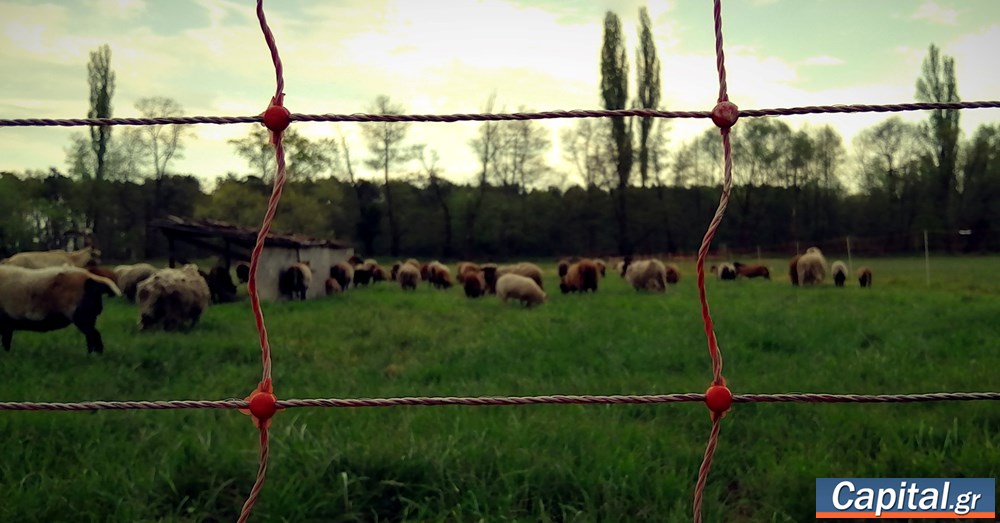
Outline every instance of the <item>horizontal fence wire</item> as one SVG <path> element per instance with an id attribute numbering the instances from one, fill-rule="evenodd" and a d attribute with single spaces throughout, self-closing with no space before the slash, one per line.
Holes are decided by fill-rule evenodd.
<path id="1" fill-rule="evenodd" d="M 277 400 L 276 405 L 280 408 L 352 408 L 418 406 L 505 406 L 559 404 L 649 404 L 703 402 L 706 398 L 704 393 L 678 393 L 657 395 L 552 395 L 530 396 L 414 397 L 340 399 L 334 398 Z M 810 393 L 789 393 L 733 394 L 733 403 L 908 403 L 919 402 L 1000 400 L 1000 392 L 947 392 L 942 393 L 888 394 L 874 395 Z M 0 411 L 45 411 L 147 410 L 214 409 L 246 409 L 250 406 L 246 400 L 173 400 L 169 401 L 134 401 L 50 402 L 0 402 Z"/>
<path id="2" fill-rule="evenodd" d="M 622 117 L 652 117 L 678 119 L 711 118 L 711 111 L 664 111 L 648 109 L 624 109 L 620 110 L 563 110 L 539 112 L 425 115 L 335 114 L 309 114 L 291 113 L 290 122 L 419 122 L 446 123 L 468 121 L 506 121 Z M 936 102 L 871 105 L 860 104 L 794 107 L 789 108 L 749 109 L 740 110 L 739 117 L 756 117 L 835 113 L 873 113 L 959 109 L 1000 108 L 1000 101 L 971 101 L 967 102 Z M 0 119 L 0 127 L 97 126 L 195 124 L 214 124 L 261 123 L 262 115 L 250 116 L 210 116 L 131 118 L 28 119 Z"/>

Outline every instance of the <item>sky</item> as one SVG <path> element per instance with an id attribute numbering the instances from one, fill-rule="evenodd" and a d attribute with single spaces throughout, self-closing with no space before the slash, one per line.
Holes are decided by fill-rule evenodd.
<path id="1" fill-rule="evenodd" d="M 636 0 L 269 0 L 263 5 L 284 65 L 285 104 L 293 113 L 368 113 L 377 96 L 386 95 L 409 114 L 481 113 L 492 92 L 496 97 L 494 112 L 601 109 L 599 64 L 604 16 L 609 9 L 621 16 L 634 79 L 639 6 L 648 6 L 662 69 L 662 110 L 711 110 L 718 95 L 711 0 L 642 1 Z M 275 73 L 257 20 L 254 0 L 136 0 L 0 1 L 0 118 L 79 118 L 88 112 L 87 64 L 90 52 L 108 43 L 117 80 L 113 101 L 114 117 L 137 117 L 136 100 L 159 95 L 177 100 L 188 116 L 248 116 L 263 112 L 275 90 Z M 964 101 L 1000 100 L 1000 0 L 725 0 L 722 6 L 728 89 L 731 100 L 744 109 L 810 105 L 912 103 L 921 64 L 932 42 L 955 59 L 959 94 Z M 206 190 L 228 172 L 249 173 L 250 169 L 226 140 L 246 136 L 249 124 L 195 126 L 182 158 L 169 166 L 172 172 L 199 176 Z M 66 169 L 66 150 L 71 134 L 84 128 L 0 128 L 0 171 Z M 411 125 L 406 143 L 425 145 L 439 154 L 444 177 L 460 183 L 471 179 L 478 166 L 469 144 L 479 124 L 471 123 L 418 123 Z M 366 155 L 358 123 L 294 123 L 294 127 L 309 138 L 346 136 L 360 176 L 375 176 L 361 164 Z M 833 125 L 849 145 L 856 133 L 885 119 L 886 114 L 786 116 L 791 127 Z M 674 147 L 710 127 L 708 120 L 673 120 L 668 135 Z M 961 125 L 968 138 L 980 124 L 1000 121 L 1000 109 L 975 109 L 962 112 Z M 554 145 L 547 158 L 556 171 L 570 173 L 558 147 L 558 132 L 574 120 L 544 121 Z M 926 113 L 907 113 L 903 118 L 914 121 L 926 118 Z"/>

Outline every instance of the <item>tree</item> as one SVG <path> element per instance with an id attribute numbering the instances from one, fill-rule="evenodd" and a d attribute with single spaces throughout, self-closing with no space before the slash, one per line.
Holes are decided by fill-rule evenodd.
<path id="1" fill-rule="evenodd" d="M 88 67 L 88 80 L 90 92 L 90 107 L 87 118 L 109 118 L 113 115 L 111 101 L 115 88 L 115 75 L 110 66 L 111 51 L 109 46 L 106 44 L 91 52 Z M 102 230 L 101 218 L 104 201 L 103 183 L 105 176 L 105 167 L 106 155 L 111 138 L 111 126 L 90 126 L 91 148 L 95 156 L 94 181 L 92 186 L 88 217 L 95 235 Z"/>
<path id="2" fill-rule="evenodd" d="M 950 229 L 954 223 L 954 208 L 957 202 L 957 172 L 960 110 L 956 109 L 935 109 L 931 111 L 929 122 L 922 127 L 925 136 L 932 148 L 936 171 L 932 177 L 930 185 L 933 207 L 937 213 L 938 226 Z M 939 49 L 932 44 L 922 66 L 921 75 L 916 84 L 916 100 L 923 102 L 960 102 L 958 94 L 954 70 L 954 58 L 941 55 Z"/>
<path id="3" fill-rule="evenodd" d="M 167 174 L 168 166 L 173 159 L 183 159 L 184 139 L 190 132 L 190 125 L 171 124 L 173 125 L 158 125 L 144 126 L 140 128 L 139 138 L 144 150 L 148 156 L 147 160 L 151 162 L 151 173 L 154 180 L 162 180 Z M 177 101 L 164 97 L 150 97 L 139 99 L 135 105 L 142 118 L 180 117 L 185 115 L 183 109 Z"/>
<path id="4" fill-rule="evenodd" d="M 314 141 L 302 135 L 294 129 L 286 129 L 283 134 L 283 141 L 286 159 L 286 180 L 291 181 L 310 180 L 328 173 L 334 175 L 339 174 L 339 148 L 336 140 L 325 138 Z M 251 175 L 271 184 L 276 171 L 275 154 L 269 131 L 262 127 L 253 127 L 244 138 L 228 140 L 229 144 L 233 145 L 237 153 L 246 160 L 251 169 Z"/>
<path id="5" fill-rule="evenodd" d="M 544 157 L 551 144 L 548 130 L 536 121 L 530 120 L 503 122 L 499 128 L 499 139 L 503 147 L 497 150 L 494 162 L 493 176 L 498 185 L 515 190 L 517 194 L 523 194 L 531 186 L 539 182 L 549 170 Z M 526 107 L 519 107 L 519 112 L 530 112 Z"/>
<path id="6" fill-rule="evenodd" d="M 877 218 L 881 223 L 871 226 L 875 230 L 894 235 L 905 242 L 905 236 L 912 232 L 919 209 L 919 188 L 921 164 L 921 151 L 919 143 L 920 130 L 913 125 L 906 123 L 898 116 L 894 116 L 871 128 L 865 129 L 854 138 L 854 147 L 859 163 L 858 177 L 860 186 L 870 197 L 871 203 L 880 209 L 880 214 Z"/>
<path id="7" fill-rule="evenodd" d="M 495 163 L 499 152 L 502 148 L 501 137 L 499 130 L 500 122 L 486 121 L 481 124 L 477 133 L 477 137 L 470 140 L 469 144 L 475 152 L 480 165 L 480 170 L 476 177 L 475 191 L 465 207 L 464 219 L 465 255 L 471 257 L 474 253 L 474 247 L 476 239 L 476 226 L 488 186 L 488 180 L 495 167 Z M 482 111 L 488 114 L 493 112 L 496 94 L 491 93 Z"/>
<path id="8" fill-rule="evenodd" d="M 628 61 L 620 19 L 615 13 L 608 11 L 605 18 L 604 29 L 604 39 L 601 61 L 601 91 L 605 109 L 612 110 L 625 109 L 628 99 Z M 630 254 L 631 248 L 628 234 L 629 224 L 627 214 L 627 189 L 629 185 L 633 161 L 631 124 L 626 125 L 624 117 L 611 117 L 611 134 L 616 172 L 616 183 L 612 193 L 618 230 L 618 252 L 623 255 Z"/>
<path id="9" fill-rule="evenodd" d="M 640 44 L 636 52 L 637 98 L 639 108 L 656 109 L 659 103 L 661 94 L 660 77 L 661 68 L 651 30 L 651 22 L 646 7 L 641 7 L 639 11 L 640 22 L 639 37 Z M 640 176 L 642 188 L 647 186 L 650 157 L 648 142 L 653 126 L 657 121 L 652 117 L 640 117 L 639 150 Z"/>
<path id="10" fill-rule="evenodd" d="M 429 159 L 424 147 L 420 147 L 418 155 L 422 169 L 422 174 L 426 176 L 427 186 L 433 200 L 441 208 L 444 245 L 442 254 L 446 258 L 452 257 L 454 253 L 453 244 L 452 221 L 451 210 L 449 204 L 449 197 L 454 187 L 450 182 L 440 177 L 441 168 L 438 166 L 439 156 L 436 151 L 430 150 Z"/>
<path id="11" fill-rule="evenodd" d="M 400 252 L 401 232 L 393 202 L 390 181 L 390 173 L 395 166 L 409 162 L 413 157 L 413 150 L 403 145 L 409 126 L 406 122 L 369 122 L 362 124 L 362 132 L 368 146 L 371 157 L 364 163 L 370 168 L 377 171 L 382 171 L 384 182 L 383 186 L 390 229 L 390 252 L 392 256 L 398 256 Z M 372 114 L 395 115 L 403 114 L 404 110 L 402 106 L 392 104 L 388 96 L 379 95 L 369 110 Z"/>

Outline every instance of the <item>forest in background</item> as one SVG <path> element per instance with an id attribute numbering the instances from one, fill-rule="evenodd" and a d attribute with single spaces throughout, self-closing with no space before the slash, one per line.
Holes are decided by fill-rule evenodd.
<path id="1" fill-rule="evenodd" d="M 669 120 L 615 117 L 577 120 L 556 137 L 536 121 L 483 122 L 467 144 L 480 160 L 477 172 L 463 173 L 467 183 L 449 181 L 438 152 L 407 139 L 410 123 L 360 123 L 366 147 L 355 152 L 344 139 L 309 139 L 292 128 L 284 133 L 289 175 L 275 224 L 277 230 L 348 241 L 365 256 L 412 256 L 471 259 L 643 253 L 690 255 L 695 251 L 719 201 L 722 151 L 715 128 L 688 142 L 671 145 L 666 138 Z M 848 151 L 840 134 L 830 126 L 791 128 L 779 118 L 744 118 L 733 128 L 734 182 L 731 202 L 715 244 L 737 252 L 795 253 L 809 245 L 838 245 L 849 235 L 860 253 L 891 254 L 923 249 L 925 231 L 929 231 L 931 249 L 954 253 L 1000 252 L 1000 124 L 983 125 L 967 138 L 959 129 L 959 110 L 932 110 L 920 124 L 892 116 L 858 134 Z M 273 150 L 266 130 L 256 126 L 243 138 L 231 140 L 232 152 L 247 160 L 247 172 L 230 174 L 206 188 L 195 173 L 176 173 L 171 167 L 193 135 L 188 125 L 132 127 L 96 127 L 75 135 L 67 146 L 65 166 L 42 171 L 0 173 L 0 258 L 19 251 L 76 247 L 89 231 L 108 261 L 166 257 L 166 239 L 150 223 L 167 215 L 218 220 L 245 226 L 260 226 L 274 174 Z M 633 78 L 618 15 L 606 13 L 600 64 L 600 100 L 604 109 L 660 108 L 660 68 L 647 13 L 641 9 Z M 960 102 L 952 59 L 931 45 L 915 84 L 915 99 L 927 102 Z M 88 65 L 90 118 L 111 118 L 115 81 L 109 46 L 92 51 Z M 185 111 L 174 99 L 150 96 L 135 105 L 143 117 L 182 116 Z M 379 94 L 365 111 L 374 114 L 404 114 L 406 108 Z M 565 162 L 556 168 L 544 160 L 557 139 Z M 495 96 L 490 96 L 481 109 L 494 113 Z"/>

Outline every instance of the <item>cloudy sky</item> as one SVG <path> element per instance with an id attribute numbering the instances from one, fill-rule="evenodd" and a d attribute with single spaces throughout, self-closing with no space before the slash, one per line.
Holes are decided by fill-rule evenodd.
<path id="1" fill-rule="evenodd" d="M 412 114 L 480 112 L 491 93 L 496 93 L 496 110 L 600 109 L 599 66 L 603 16 L 610 8 L 622 17 L 629 49 L 637 43 L 637 7 L 647 4 L 662 64 L 664 110 L 709 110 L 718 96 L 710 0 L 647 1 L 631 0 L 270 0 L 264 6 L 285 66 L 286 106 L 298 113 L 365 113 L 377 95 L 385 94 Z M 89 91 L 86 69 L 89 52 L 106 43 L 111 47 L 117 86 L 113 101 L 115 117 L 139 116 L 134 103 L 143 97 L 164 96 L 177 100 L 188 115 L 254 115 L 264 110 L 274 90 L 273 68 L 256 19 L 253 0 L 132 0 L 20 1 L 0 0 L 0 118 L 70 118 L 87 116 Z M 1000 100 L 1000 70 L 996 58 L 1000 43 L 1000 0 L 726 0 L 722 7 L 730 98 L 742 108 L 785 107 L 816 104 L 895 103 L 914 101 L 914 85 L 929 44 L 934 43 L 955 60 L 960 97 L 964 100 Z M 197 127 L 182 159 L 171 166 L 174 172 L 197 174 L 211 189 L 213 180 L 228 173 L 250 171 L 225 140 L 246 135 L 248 124 Z M 0 128 L 0 170 L 65 168 L 65 149 L 72 129 Z M 413 124 L 408 141 L 426 144 L 439 153 L 446 177 L 463 182 L 475 171 L 475 160 L 467 143 L 476 131 L 476 123 Z M 788 117 L 791 126 L 834 124 L 848 142 L 858 131 L 885 118 L 884 114 Z M 296 128 L 309 137 L 336 136 L 339 131 L 349 137 L 354 160 L 365 156 L 357 124 L 298 123 Z M 1000 121 L 1000 110 L 982 109 L 963 112 L 962 125 L 967 136 L 981 123 Z M 706 128 L 707 121 L 674 122 L 670 136 L 675 145 Z M 557 144 L 558 130 L 572 121 L 546 122 Z M 564 170 L 557 147 L 549 154 L 553 165 Z M 906 117 L 919 120 L 927 115 L 914 112 Z"/>

